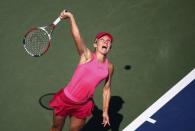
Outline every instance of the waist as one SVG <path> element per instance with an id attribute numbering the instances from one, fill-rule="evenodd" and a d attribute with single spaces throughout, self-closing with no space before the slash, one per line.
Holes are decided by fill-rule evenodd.
<path id="1" fill-rule="evenodd" d="M 64 91 L 64 96 L 71 100 L 74 104 L 84 104 L 91 100 L 93 100 L 93 98 L 91 94 L 90 96 L 85 94 L 85 93 L 80 92 L 74 93 L 76 92 L 73 93 L 68 90 L 68 88 L 65 88 Z"/>

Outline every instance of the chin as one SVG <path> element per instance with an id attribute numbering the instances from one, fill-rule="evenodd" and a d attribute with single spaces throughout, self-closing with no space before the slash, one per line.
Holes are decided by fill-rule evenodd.
<path id="1" fill-rule="evenodd" d="M 106 55 L 110 52 L 108 50 L 104 51 L 103 50 L 99 50 L 99 51 L 102 55 Z"/>
<path id="2" fill-rule="evenodd" d="M 105 56 L 109 53 L 107 52 L 102 52 L 101 54 Z"/>

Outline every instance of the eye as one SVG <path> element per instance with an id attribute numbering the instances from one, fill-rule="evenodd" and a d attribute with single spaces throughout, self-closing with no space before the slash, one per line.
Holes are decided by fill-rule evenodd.
<path id="1" fill-rule="evenodd" d="M 111 42 L 110 40 L 106 40 L 106 41 L 109 45 Z"/>
<path id="2" fill-rule="evenodd" d="M 102 38 L 100 38 L 100 41 L 104 42 L 106 41 Z"/>

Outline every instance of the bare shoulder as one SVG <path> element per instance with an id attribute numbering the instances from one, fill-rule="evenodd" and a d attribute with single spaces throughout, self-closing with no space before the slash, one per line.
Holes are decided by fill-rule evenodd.
<path id="1" fill-rule="evenodd" d="M 92 59 L 92 52 L 87 48 L 80 56 L 80 62 L 78 63 L 82 64 L 86 63 Z"/>
<path id="2" fill-rule="evenodd" d="M 113 63 L 109 61 L 108 64 L 109 71 L 112 73 L 114 69 L 114 64 Z"/>

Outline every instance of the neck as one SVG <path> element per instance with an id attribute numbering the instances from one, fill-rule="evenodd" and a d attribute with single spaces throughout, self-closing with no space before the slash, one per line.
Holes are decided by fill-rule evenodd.
<path id="1" fill-rule="evenodd" d="M 106 57 L 107 56 L 98 52 L 95 52 L 96 56 L 98 61 L 102 63 L 105 61 Z"/>

